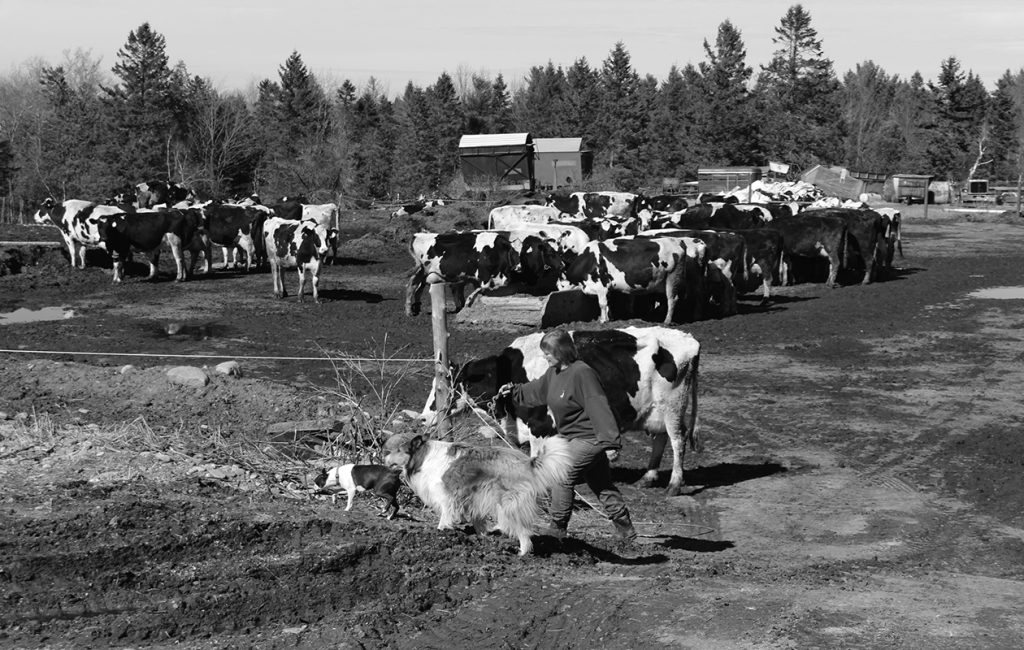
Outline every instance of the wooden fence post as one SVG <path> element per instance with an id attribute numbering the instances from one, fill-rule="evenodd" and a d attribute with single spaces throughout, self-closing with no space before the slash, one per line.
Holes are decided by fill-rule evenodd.
<path id="1" fill-rule="evenodd" d="M 452 430 L 448 407 L 451 400 L 452 388 L 450 382 L 446 298 L 446 284 L 442 283 L 430 284 L 430 292 L 432 311 L 432 324 L 435 366 L 435 384 L 437 388 L 435 395 L 439 418 L 438 423 L 438 436 L 448 435 Z"/>

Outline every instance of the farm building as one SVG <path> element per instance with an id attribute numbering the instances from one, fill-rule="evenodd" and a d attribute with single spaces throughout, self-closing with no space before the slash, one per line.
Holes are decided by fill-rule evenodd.
<path id="1" fill-rule="evenodd" d="M 534 146 L 530 133 L 462 135 L 459 145 L 459 153 L 462 175 L 468 187 L 481 190 L 496 189 L 519 189 L 532 190 L 534 175 Z"/>
<path id="2" fill-rule="evenodd" d="M 564 185 L 578 185 L 583 178 L 591 173 L 593 156 L 592 152 L 583 149 L 582 138 L 575 137 L 571 138 L 534 138 L 534 169 L 536 184 L 541 187 L 554 189 Z"/>
<path id="3" fill-rule="evenodd" d="M 882 195 L 884 199 L 891 202 L 924 203 L 926 187 L 928 194 L 928 203 L 950 203 L 950 193 L 948 183 L 941 185 L 932 182 L 933 176 L 916 174 L 895 174 L 886 180 Z"/>
<path id="4" fill-rule="evenodd" d="M 750 186 L 753 181 L 760 179 L 762 175 L 761 167 L 746 167 L 699 168 L 697 173 L 698 177 L 698 191 L 702 193 L 720 194 L 729 192 L 739 188 Z"/>

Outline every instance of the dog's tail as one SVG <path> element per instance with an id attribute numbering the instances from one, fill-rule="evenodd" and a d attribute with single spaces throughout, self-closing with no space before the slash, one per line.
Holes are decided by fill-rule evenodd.
<path id="1" fill-rule="evenodd" d="M 532 483 L 539 492 L 547 491 L 553 486 L 566 482 L 572 461 L 567 439 L 557 435 L 539 439 L 541 443 L 539 453 L 530 460 L 532 475 Z"/>

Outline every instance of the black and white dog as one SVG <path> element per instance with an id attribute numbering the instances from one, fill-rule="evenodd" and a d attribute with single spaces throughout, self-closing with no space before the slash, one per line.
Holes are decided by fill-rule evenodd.
<path id="1" fill-rule="evenodd" d="M 385 463 L 389 468 L 400 468 L 413 491 L 427 506 L 440 513 L 438 529 L 452 528 L 464 521 L 472 524 L 478 533 L 486 533 L 488 520 L 493 520 L 494 527 L 519 542 L 519 555 L 529 554 L 533 548 L 530 536 L 534 533 L 543 514 L 537 499 L 553 486 L 566 480 L 572 461 L 565 439 L 559 436 L 544 438 L 539 453 L 533 458 L 511 448 L 483 447 L 428 439 L 422 435 L 395 434 L 385 442 Z"/>
<path id="2" fill-rule="evenodd" d="M 399 509 L 397 494 L 401 485 L 400 472 L 381 465 L 367 464 L 354 464 L 350 463 L 322 471 L 313 481 L 322 493 L 331 494 L 334 501 L 338 492 L 344 490 L 347 495 L 346 511 L 351 511 L 356 492 L 370 491 L 385 500 L 380 514 L 390 520 L 397 515 Z"/>

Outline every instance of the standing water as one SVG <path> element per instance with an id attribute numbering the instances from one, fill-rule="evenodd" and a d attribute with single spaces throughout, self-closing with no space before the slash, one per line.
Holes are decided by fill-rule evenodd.
<path id="1" fill-rule="evenodd" d="M 0 314 L 0 325 L 59 320 L 75 317 L 75 313 L 71 310 L 66 310 L 61 307 L 47 307 L 37 310 L 31 310 L 24 308 L 20 308 L 12 312 L 4 314 Z"/>
<path id="2" fill-rule="evenodd" d="M 975 291 L 969 294 L 969 297 L 987 299 L 1001 299 L 1005 300 L 1012 299 L 1024 299 L 1024 286 L 1008 286 L 1006 287 L 994 287 Z"/>

